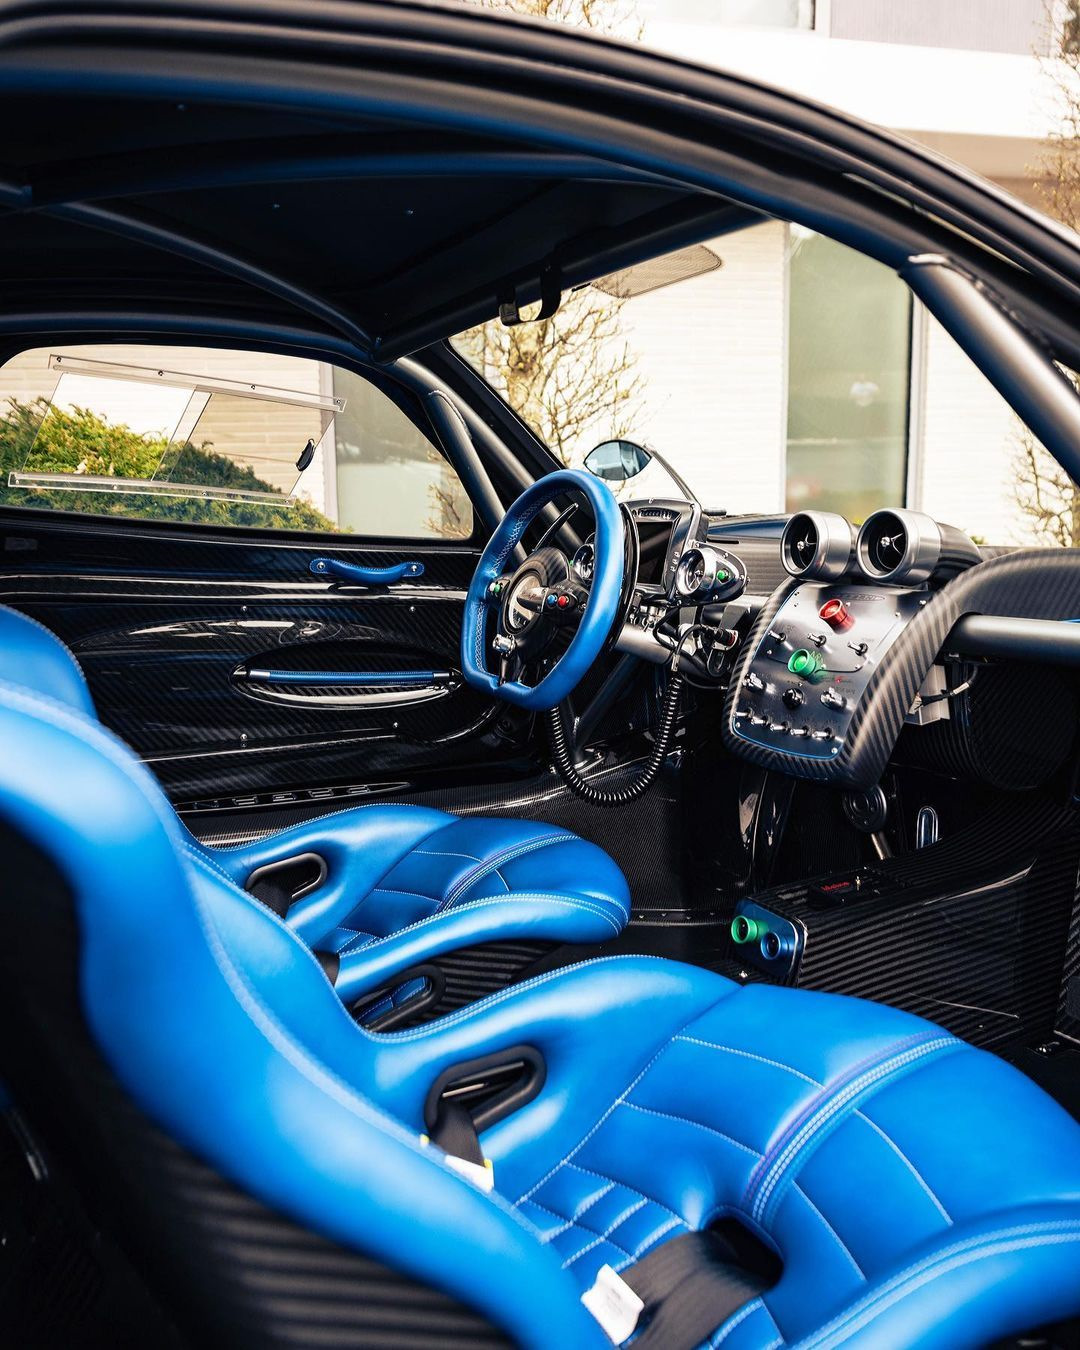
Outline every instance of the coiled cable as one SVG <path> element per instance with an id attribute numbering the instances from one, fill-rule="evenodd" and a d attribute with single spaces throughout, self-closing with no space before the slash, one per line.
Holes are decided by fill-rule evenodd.
<path id="1" fill-rule="evenodd" d="M 669 749 L 676 722 L 684 679 L 677 671 L 685 641 L 696 634 L 699 626 L 695 625 L 683 633 L 675 647 L 670 677 L 662 701 L 656 738 L 649 759 L 633 779 L 619 787 L 607 789 L 598 787 L 587 781 L 575 768 L 561 706 L 557 706 L 547 711 L 548 731 L 554 765 L 557 771 L 572 792 L 583 801 L 595 806 L 614 807 L 629 803 L 641 795 L 652 785 L 660 771 Z"/>

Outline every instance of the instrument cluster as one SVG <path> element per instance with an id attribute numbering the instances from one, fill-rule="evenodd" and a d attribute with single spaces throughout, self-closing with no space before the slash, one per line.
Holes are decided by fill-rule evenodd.
<path id="1" fill-rule="evenodd" d="M 668 663 L 677 647 L 696 669 L 696 673 L 714 683 L 728 671 L 721 657 L 734 646 L 735 635 L 724 628 L 724 608 L 744 592 L 747 580 L 745 566 L 736 555 L 707 542 L 708 521 L 698 505 L 684 501 L 649 501 L 629 503 L 626 507 L 633 557 L 628 560 L 634 582 L 629 589 L 625 621 L 616 643 L 618 649 L 657 663 Z"/>

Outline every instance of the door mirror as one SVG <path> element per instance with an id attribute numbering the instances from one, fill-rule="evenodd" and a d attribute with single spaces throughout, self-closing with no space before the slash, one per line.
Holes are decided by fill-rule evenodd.
<path id="1" fill-rule="evenodd" d="M 609 483 L 623 483 L 641 473 L 654 457 L 643 446 L 629 440 L 617 439 L 600 443 L 584 458 L 584 466 L 595 476 Z"/>

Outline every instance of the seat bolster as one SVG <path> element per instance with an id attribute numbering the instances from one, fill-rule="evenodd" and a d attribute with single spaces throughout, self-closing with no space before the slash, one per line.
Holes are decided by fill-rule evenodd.
<path id="1" fill-rule="evenodd" d="M 1080 1208 L 1074 1204 L 1044 1204 L 1001 1211 L 951 1229 L 945 1242 L 939 1234 L 911 1254 L 899 1269 L 869 1283 L 860 1297 L 810 1335 L 796 1343 L 799 1350 L 833 1350 L 837 1347 L 919 1346 L 919 1350 L 970 1350 L 1075 1314 L 1080 1276 Z"/>
<path id="2" fill-rule="evenodd" d="M 446 952 L 468 946 L 512 937 L 516 941 L 548 941 L 585 944 L 606 942 L 619 935 L 626 919 L 622 909 L 611 901 L 548 893 L 512 893 L 476 899 L 432 915 L 407 927 L 342 954 L 335 988 L 346 1003 L 380 986 L 414 966 Z"/>
<path id="3" fill-rule="evenodd" d="M 375 1068 L 381 1105 L 404 1120 L 418 1118 L 431 1083 L 440 1073 L 468 1061 L 528 1043 L 540 1052 L 546 1067 L 545 1089 L 538 1101 L 485 1131 L 484 1150 L 496 1163 L 497 1187 L 503 1195 L 517 1195 L 530 1178 L 538 1153 L 553 1161 L 566 1156 L 674 1034 L 701 1013 L 737 993 L 740 986 L 712 972 L 655 957 L 627 955 L 595 958 L 527 980 L 422 1027 L 376 1037 Z M 597 1033 L 601 1028 L 605 1050 L 598 1054 Z"/>
<path id="4" fill-rule="evenodd" d="M 500 867 L 505 882 L 513 892 L 541 889 L 561 893 L 567 892 L 589 898 L 620 912 L 620 929 L 630 918 L 630 893 L 625 877 L 613 860 L 597 845 L 572 835 L 566 835 L 537 854 L 525 854 Z"/>
<path id="5" fill-rule="evenodd" d="M 324 882 L 292 905 L 287 922 L 309 946 L 318 947 L 322 939 L 346 920 L 359 903 L 385 875 L 424 840 L 453 822 L 453 817 L 432 808 L 409 805 L 373 804 L 353 807 L 308 821 L 246 844 L 223 849 L 199 847 L 209 862 L 242 887 L 255 869 L 305 853 L 315 853 L 325 861 L 328 870 Z"/>
<path id="6" fill-rule="evenodd" d="M 74 656 L 59 638 L 38 621 L 10 608 L 0 606 L 0 679 L 26 688 L 60 702 L 84 716 L 95 718 L 96 712 L 85 677 Z"/>

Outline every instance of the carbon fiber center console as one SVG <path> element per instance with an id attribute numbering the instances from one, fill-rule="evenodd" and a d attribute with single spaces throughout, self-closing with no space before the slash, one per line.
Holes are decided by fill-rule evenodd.
<path id="1" fill-rule="evenodd" d="M 825 760 L 838 756 L 858 705 L 879 662 L 928 598 L 925 590 L 854 584 L 840 585 L 807 581 L 792 591 L 761 638 L 740 682 L 732 725 L 734 737 L 788 756 Z"/>
<path id="2" fill-rule="evenodd" d="M 901 1007 L 937 1022 L 975 1044 L 989 1047 L 1048 1036 L 1054 1031 L 1062 963 L 1075 898 L 1080 822 L 1072 806 L 1061 806 L 1040 792 L 1003 797 L 977 824 L 924 850 L 773 888 L 735 902 L 729 952 L 750 977 L 864 997 Z"/>

